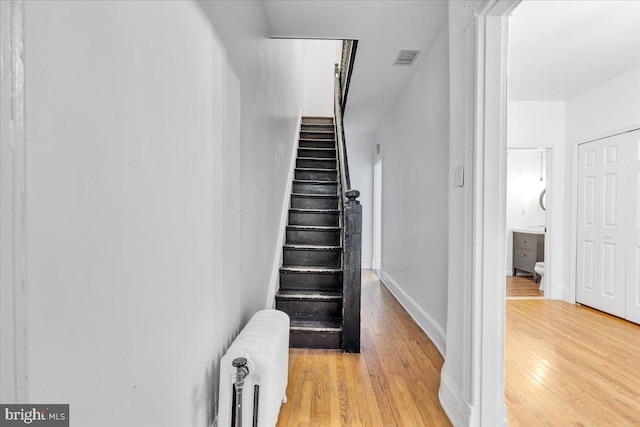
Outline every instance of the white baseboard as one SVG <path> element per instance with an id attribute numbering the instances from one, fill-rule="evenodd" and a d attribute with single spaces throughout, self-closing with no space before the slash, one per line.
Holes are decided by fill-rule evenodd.
<path id="1" fill-rule="evenodd" d="M 381 281 L 389 290 L 423 331 L 429 338 L 443 357 L 446 355 L 446 333 L 438 323 L 410 296 L 405 292 L 395 280 L 384 271 L 381 272 Z"/>
<path id="2" fill-rule="evenodd" d="M 438 395 L 440 403 L 452 424 L 457 427 L 467 426 L 471 426 L 471 406 L 462 397 L 460 392 L 456 388 L 454 384 L 443 369 L 441 376 L 440 386 Z"/>
<path id="3" fill-rule="evenodd" d="M 296 129 L 295 138 L 291 153 L 289 169 L 283 201 L 281 209 L 281 218 L 279 226 L 277 245 L 274 251 L 274 257 L 272 270 L 265 308 L 270 309 L 275 308 L 275 295 L 278 289 L 280 267 L 282 263 L 283 247 L 286 237 L 286 228 L 288 221 L 288 216 L 293 180 L 297 151 L 302 119 L 302 111 L 300 110 Z"/>

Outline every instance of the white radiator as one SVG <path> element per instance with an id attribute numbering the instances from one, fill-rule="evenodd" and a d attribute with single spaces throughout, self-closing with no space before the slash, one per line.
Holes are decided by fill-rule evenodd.
<path id="1" fill-rule="evenodd" d="M 281 404 L 286 402 L 286 390 L 288 377 L 289 315 L 277 310 L 262 310 L 255 314 L 236 338 L 220 361 L 220 380 L 218 418 L 218 427 L 235 427 L 234 404 L 236 374 L 237 368 L 233 366 L 233 360 L 245 357 L 249 371 L 244 380 L 242 396 L 242 427 L 270 427 L 276 424 Z"/>

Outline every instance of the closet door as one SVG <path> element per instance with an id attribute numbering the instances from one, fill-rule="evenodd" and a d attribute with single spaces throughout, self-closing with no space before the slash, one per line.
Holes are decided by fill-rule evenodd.
<path id="1" fill-rule="evenodd" d="M 628 163 L 628 183 L 627 226 L 628 230 L 627 235 L 627 275 L 626 298 L 626 318 L 631 321 L 636 323 L 640 323 L 640 129 L 628 134 L 628 144 L 629 148 Z"/>
<path id="2" fill-rule="evenodd" d="M 625 297 L 626 289 L 626 265 L 625 260 L 627 251 L 626 238 L 626 180 L 626 135 L 624 134 L 584 144 L 579 147 L 578 220 L 577 301 L 620 317 L 625 317 L 626 305 Z"/>
<path id="3" fill-rule="evenodd" d="M 598 140 L 590 143 L 579 145 L 578 174 L 578 198 L 577 261 L 576 301 L 589 306 L 598 307 L 598 277 L 597 265 L 598 227 L 600 212 L 598 208 L 597 194 L 599 193 L 598 186 L 599 168 L 598 155 L 599 157 Z"/>

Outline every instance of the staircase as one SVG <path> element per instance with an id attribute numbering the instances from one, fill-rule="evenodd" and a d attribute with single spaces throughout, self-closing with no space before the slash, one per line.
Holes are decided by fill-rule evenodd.
<path id="1" fill-rule="evenodd" d="M 276 308 L 287 313 L 291 317 L 290 347 L 337 349 L 342 348 L 343 295 L 342 240 L 338 170 L 334 121 L 332 117 L 303 117 L 300 134 L 285 243 L 283 250 L 283 261 L 280 271 L 280 289 L 276 295 Z"/>
<path id="2" fill-rule="evenodd" d="M 344 352 L 360 353 L 362 207 L 357 199 L 361 193 L 351 187 L 343 121 L 345 103 L 357 44 L 356 40 L 343 40 L 342 64 L 334 64 L 334 117 L 302 117 L 285 242 L 283 249 L 283 262 L 280 269 L 280 288 L 276 295 L 276 307 L 290 316 L 290 346 L 296 348 L 340 349 Z"/>

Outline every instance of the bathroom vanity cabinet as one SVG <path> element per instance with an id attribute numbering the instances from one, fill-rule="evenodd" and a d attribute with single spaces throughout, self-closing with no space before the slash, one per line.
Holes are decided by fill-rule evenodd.
<path id="1" fill-rule="evenodd" d="M 534 269 L 536 263 L 544 261 L 544 246 L 545 234 L 542 232 L 525 232 L 513 230 L 513 250 L 512 254 L 513 276 L 516 276 L 517 271 L 527 272 L 533 274 L 534 280 L 538 282 L 538 276 Z"/>

